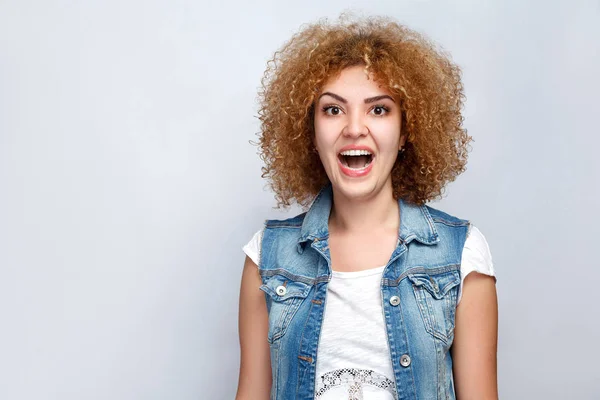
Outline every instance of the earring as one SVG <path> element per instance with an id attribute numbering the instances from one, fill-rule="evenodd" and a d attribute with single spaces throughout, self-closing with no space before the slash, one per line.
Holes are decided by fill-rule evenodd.
<path id="1" fill-rule="evenodd" d="M 404 153 L 405 149 L 404 147 L 403 147 L 398 150 L 398 155 L 402 155 Z"/>

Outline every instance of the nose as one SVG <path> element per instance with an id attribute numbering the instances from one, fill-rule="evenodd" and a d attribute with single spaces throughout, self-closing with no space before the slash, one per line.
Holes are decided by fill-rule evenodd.
<path id="1" fill-rule="evenodd" d="M 351 138 L 357 138 L 361 136 L 366 136 L 369 131 L 362 116 L 359 112 L 355 112 L 350 114 L 347 120 L 347 123 L 342 132 L 344 136 Z"/>

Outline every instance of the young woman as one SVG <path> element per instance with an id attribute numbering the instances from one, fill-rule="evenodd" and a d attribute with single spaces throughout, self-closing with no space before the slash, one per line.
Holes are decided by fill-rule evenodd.
<path id="1" fill-rule="evenodd" d="M 294 202 L 309 208 L 307 212 L 285 220 L 268 220 L 243 249 L 247 255 L 242 277 L 239 316 L 241 363 L 237 399 L 496 399 L 497 300 L 491 255 L 483 234 L 469 222 L 424 204 L 440 196 L 445 185 L 464 171 L 470 139 L 462 125 L 461 110 L 464 98 L 459 68 L 427 38 L 385 17 L 308 25 L 276 53 L 264 76 L 260 113 L 262 125 L 259 146 L 264 163 L 263 176 L 269 179 L 279 205 L 287 206 Z"/>

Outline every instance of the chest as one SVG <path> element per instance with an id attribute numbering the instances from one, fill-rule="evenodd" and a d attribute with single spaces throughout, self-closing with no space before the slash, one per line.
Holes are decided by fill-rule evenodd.
<path id="1" fill-rule="evenodd" d="M 376 232 L 374 233 L 367 233 L 347 235 L 331 234 L 329 241 L 329 248 L 332 270 L 344 272 L 352 272 L 365 270 L 386 265 L 397 244 L 397 232 Z"/>

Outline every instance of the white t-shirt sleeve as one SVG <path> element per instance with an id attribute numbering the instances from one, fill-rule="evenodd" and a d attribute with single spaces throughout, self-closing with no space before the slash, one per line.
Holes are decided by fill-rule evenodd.
<path id="1" fill-rule="evenodd" d="M 243 248 L 244 253 L 258 266 L 260 261 L 260 253 L 263 231 L 263 229 L 261 229 L 255 233 L 252 238 Z"/>
<path id="2" fill-rule="evenodd" d="M 483 234 L 475 226 L 471 225 L 470 231 L 465 242 L 462 254 L 461 269 L 461 282 L 459 289 L 457 304 L 458 305 L 462 296 L 462 287 L 465 279 L 468 274 L 474 271 L 487 275 L 492 276 L 496 279 L 496 276 L 490 251 L 488 244 Z"/>

